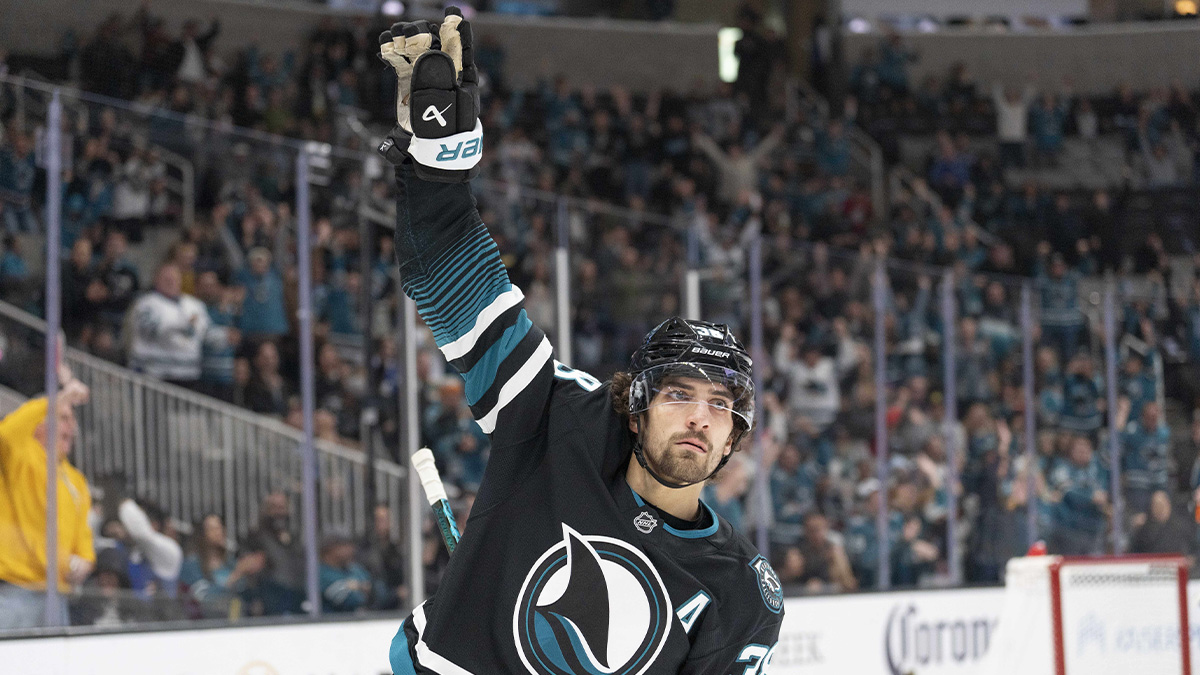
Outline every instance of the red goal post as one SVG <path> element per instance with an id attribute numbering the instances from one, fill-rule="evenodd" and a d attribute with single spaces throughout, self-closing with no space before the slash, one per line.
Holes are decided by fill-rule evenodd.
<path id="1" fill-rule="evenodd" d="M 1056 675 L 1074 675 L 1078 672 L 1153 672 L 1149 670 L 1124 670 L 1124 662 L 1133 658 L 1155 659 L 1171 670 L 1154 670 L 1165 674 L 1191 675 L 1187 592 L 1188 568 L 1185 558 L 1168 555 L 1125 555 L 1094 557 L 1055 557 L 1049 566 Z M 1100 619 L 1094 601 L 1075 596 L 1107 592 L 1108 614 Z M 1104 659 L 1109 665 L 1091 663 L 1087 654 L 1090 646 L 1097 655 L 1090 660 Z M 1108 633 L 1105 618 L 1123 622 Z M 1177 664 L 1168 664 L 1168 651 L 1177 655 Z M 1161 607 L 1170 594 L 1173 606 Z M 1164 629 L 1174 624 L 1174 631 Z M 1164 610 L 1167 614 L 1154 616 Z"/>
<path id="2" fill-rule="evenodd" d="M 1180 556 L 1128 555 L 1088 557 L 1036 556 L 1011 559 L 1007 565 L 1005 597 L 998 625 L 980 674 L 986 675 L 1137 675 L 1191 675 L 1187 594 L 1187 561 Z"/>

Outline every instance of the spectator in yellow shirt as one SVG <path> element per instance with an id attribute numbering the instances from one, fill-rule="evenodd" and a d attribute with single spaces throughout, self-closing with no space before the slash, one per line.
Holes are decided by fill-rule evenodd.
<path id="1" fill-rule="evenodd" d="M 47 423 L 48 401 L 43 397 L 29 401 L 0 421 L 0 630 L 41 626 L 45 616 L 46 555 Z M 58 395 L 55 451 L 58 458 L 57 476 L 58 586 L 64 592 L 85 580 L 94 566 L 95 554 L 88 522 L 91 500 L 86 478 L 66 460 L 78 428 L 72 407 L 87 401 L 88 389 L 81 382 L 71 380 Z M 56 611 L 66 616 L 65 602 Z"/>

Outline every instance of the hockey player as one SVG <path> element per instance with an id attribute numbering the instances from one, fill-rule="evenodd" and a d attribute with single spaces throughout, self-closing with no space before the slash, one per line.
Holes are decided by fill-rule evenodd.
<path id="1" fill-rule="evenodd" d="M 381 57 L 394 67 L 399 78 L 398 125 L 379 150 L 396 168 L 397 209 L 396 252 L 404 290 L 414 301 L 444 355 L 465 379 L 465 393 L 477 423 L 490 436 L 492 451 L 467 527 L 435 595 L 408 615 L 390 646 L 394 673 L 580 675 L 707 674 L 762 673 L 769 666 L 784 611 L 780 582 L 762 554 L 699 499 L 702 488 L 749 436 L 755 420 L 750 357 L 725 326 L 673 318 L 652 330 L 632 357 L 629 370 L 604 383 L 555 361 L 544 332 L 532 324 L 477 211 L 467 183 L 476 174 L 482 139 L 469 24 L 452 8 L 441 25 L 398 24 L 381 36 Z"/>

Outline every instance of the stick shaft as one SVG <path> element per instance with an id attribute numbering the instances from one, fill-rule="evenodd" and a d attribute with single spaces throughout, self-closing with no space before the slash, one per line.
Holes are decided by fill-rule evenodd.
<path id="1" fill-rule="evenodd" d="M 444 541 L 449 551 L 453 553 L 461 536 L 458 528 L 435 463 L 432 451 L 427 448 L 423 448 L 412 455 L 411 462 L 420 480 Z"/>
<path id="2" fill-rule="evenodd" d="M 449 552 L 453 554 L 461 536 L 457 526 L 456 521 L 450 506 L 447 500 L 443 499 L 431 506 L 436 518 L 443 539 Z"/>

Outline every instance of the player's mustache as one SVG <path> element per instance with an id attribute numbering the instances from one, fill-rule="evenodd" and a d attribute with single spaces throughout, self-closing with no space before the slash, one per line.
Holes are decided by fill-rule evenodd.
<path id="1" fill-rule="evenodd" d="M 669 442 L 673 445 L 678 442 L 688 440 L 694 440 L 702 444 L 705 448 L 707 452 L 711 453 L 713 449 L 712 445 L 706 437 L 699 432 L 693 431 L 688 432 L 682 432 L 675 434 L 670 437 Z"/>

